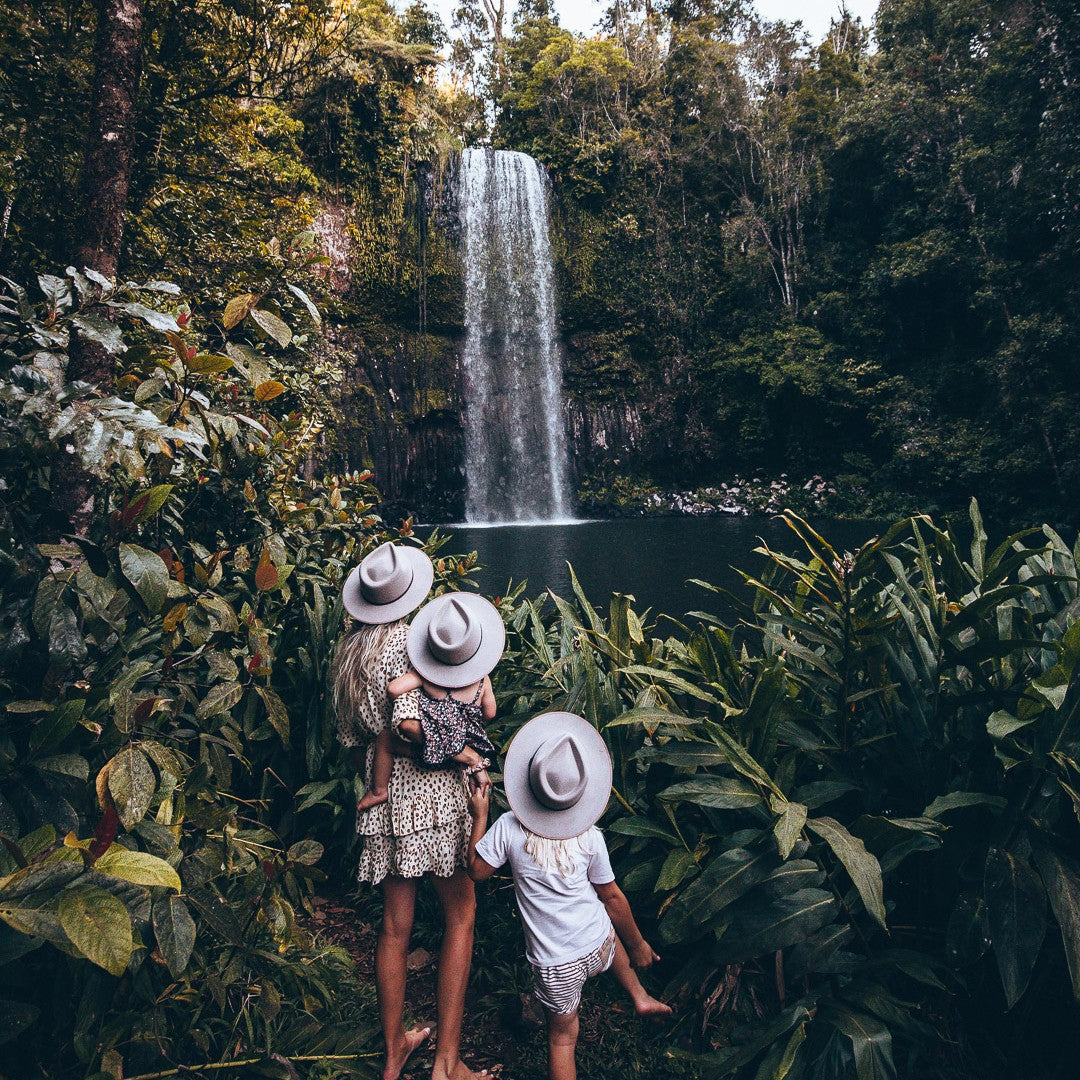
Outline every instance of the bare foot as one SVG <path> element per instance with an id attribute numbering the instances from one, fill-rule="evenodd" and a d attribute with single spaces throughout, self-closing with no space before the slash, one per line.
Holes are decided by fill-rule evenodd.
<path id="1" fill-rule="evenodd" d="M 634 1001 L 635 1010 L 638 1016 L 646 1019 L 657 1020 L 672 1014 L 672 1007 L 650 996 Z"/>
<path id="2" fill-rule="evenodd" d="M 367 791 L 357 804 L 357 810 L 362 811 L 385 802 L 388 800 L 388 790 L 385 789 L 381 791 L 373 790 Z"/>
<path id="3" fill-rule="evenodd" d="M 445 1065 L 437 1061 L 432 1071 L 431 1080 L 481 1080 L 490 1076 L 486 1069 L 476 1072 L 468 1068 L 463 1061 L 458 1060 L 457 1064 L 448 1070 Z"/>
<path id="4" fill-rule="evenodd" d="M 429 1036 L 431 1032 L 431 1027 L 418 1027 L 405 1032 L 401 1045 L 392 1051 L 388 1048 L 382 1076 L 383 1080 L 398 1080 L 401 1073 L 409 1057 Z"/>

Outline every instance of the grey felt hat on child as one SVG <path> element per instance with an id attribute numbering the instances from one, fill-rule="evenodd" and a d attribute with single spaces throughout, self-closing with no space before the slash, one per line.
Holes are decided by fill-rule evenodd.
<path id="1" fill-rule="evenodd" d="M 551 839 L 567 839 L 581 834 L 598 821 L 605 811 L 611 791 L 612 767 L 610 756 L 601 734 L 582 717 L 566 712 L 548 712 L 535 717 L 520 729 L 510 744 L 505 757 L 503 782 L 506 796 L 512 810 L 524 828 L 539 836 Z"/>
<path id="2" fill-rule="evenodd" d="M 505 646 L 505 626 L 497 609 L 483 597 L 469 593 L 450 593 L 433 599 L 421 609 L 411 622 L 407 639 L 407 650 L 410 661 L 416 672 L 429 683 L 450 689 L 470 686 L 492 671 L 501 657 Z"/>
<path id="3" fill-rule="evenodd" d="M 419 548 L 387 542 L 368 554 L 349 575 L 342 590 L 342 603 L 349 615 L 364 624 L 386 624 L 405 617 L 421 605 L 430 591 L 434 577 L 434 568 L 428 555 Z"/>

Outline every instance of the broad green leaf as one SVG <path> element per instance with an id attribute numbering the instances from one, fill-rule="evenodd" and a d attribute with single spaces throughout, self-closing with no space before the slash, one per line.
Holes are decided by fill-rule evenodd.
<path id="1" fill-rule="evenodd" d="M 1080 1001 L 1080 874 L 1075 863 L 1048 849 L 1038 848 L 1033 855 L 1045 888 L 1061 934 L 1075 998 Z"/>
<path id="2" fill-rule="evenodd" d="M 785 1043 L 777 1042 L 762 1062 L 755 1076 L 755 1080 L 784 1080 L 791 1072 L 797 1055 L 806 1038 L 807 1024 L 804 1022 L 794 1029 Z"/>
<path id="3" fill-rule="evenodd" d="M 169 576 L 168 570 L 162 559 L 157 554 L 139 546 L 123 543 L 119 547 L 120 564 L 123 575 L 128 580 L 151 613 L 157 613 L 167 599 Z"/>
<path id="4" fill-rule="evenodd" d="M 127 829 L 142 819 L 148 809 L 156 787 L 153 771 L 145 755 L 137 748 L 129 745 L 120 750 L 112 760 L 108 775 L 108 788 L 115 802 L 118 815 Z"/>
<path id="5" fill-rule="evenodd" d="M 798 787 L 794 793 L 795 801 L 801 802 L 810 810 L 814 810 L 856 789 L 855 785 L 847 781 L 831 780 L 824 781 L 812 781 Z"/>
<path id="6" fill-rule="evenodd" d="M 737 847 L 724 852 L 709 863 L 702 874 L 677 896 L 661 920 L 661 932 L 666 940 L 674 943 L 701 934 L 709 922 L 723 912 L 726 907 L 767 876 L 775 868 L 776 855 L 768 848 L 752 851 Z"/>
<path id="7" fill-rule="evenodd" d="M 655 885 L 655 891 L 668 891 L 678 887 L 682 882 L 697 866 L 693 853 L 683 848 L 678 848 L 669 852 L 662 866 Z"/>
<path id="8" fill-rule="evenodd" d="M 717 724 L 709 723 L 705 726 L 714 743 L 724 752 L 732 766 L 744 776 L 766 787 L 775 795 L 783 798 L 783 794 L 769 775 L 753 757 L 748 750 Z"/>
<path id="9" fill-rule="evenodd" d="M 812 886 L 762 904 L 754 903 L 754 897 L 748 897 L 740 913 L 717 940 L 712 954 L 719 963 L 732 963 L 764 955 L 802 942 L 836 919 L 837 903 L 831 893 Z"/>
<path id="10" fill-rule="evenodd" d="M 1008 1009 L 1012 1008 L 1020 999 L 1026 990 L 1045 935 L 1046 925 L 1046 894 L 1038 877 L 1025 860 L 1007 850 L 992 847 L 988 852 L 984 872 L 984 890 L 987 923 Z"/>
<path id="11" fill-rule="evenodd" d="M 276 315 L 266 310 L 258 308 L 252 308 L 249 313 L 251 318 L 266 334 L 272 338 L 283 348 L 287 347 L 292 340 L 293 336 L 292 332 L 288 325 Z"/>
<path id="12" fill-rule="evenodd" d="M 655 823 L 647 818 L 642 816 L 621 818 L 606 827 L 606 831 L 629 836 L 646 837 L 663 839 L 672 844 L 680 844 L 679 838 L 670 829 Z"/>
<path id="13" fill-rule="evenodd" d="M 744 1042 L 724 1048 L 713 1053 L 698 1054 L 676 1049 L 668 1052 L 673 1059 L 696 1063 L 705 1067 L 703 1076 L 727 1077 L 754 1060 L 761 1053 L 772 1046 L 797 1025 L 802 1025 L 813 1018 L 805 1006 L 800 1004 L 789 1007 L 762 1026 L 753 1028 L 750 1037 Z"/>
<path id="14" fill-rule="evenodd" d="M 173 315 L 159 311 L 137 302 L 127 302 L 107 301 L 108 306 L 124 311 L 141 320 L 154 329 L 163 332 L 170 331 L 174 333 L 180 333 L 181 329 Z"/>
<path id="15" fill-rule="evenodd" d="M 178 978 L 188 965 L 196 938 L 196 925 L 184 900 L 175 894 L 157 898 L 153 907 L 153 928 L 160 952 L 174 978 Z"/>
<path id="16" fill-rule="evenodd" d="M 113 845 L 93 863 L 95 871 L 145 886 L 163 886 L 181 892 L 181 882 L 174 868 L 162 859 L 148 853 L 129 850 L 117 844 Z"/>
<path id="17" fill-rule="evenodd" d="M 283 747 L 288 747 L 290 735 L 290 720 L 288 712 L 282 700 L 274 690 L 265 686 L 257 686 L 256 689 L 266 708 L 269 721 L 280 738 Z"/>
<path id="18" fill-rule="evenodd" d="M 821 817 L 806 821 L 807 827 L 822 837 L 847 871 L 853 882 L 868 913 L 884 929 L 886 925 L 886 914 L 883 897 L 883 885 L 881 867 L 876 857 L 867 850 L 862 840 L 853 836 L 835 818 Z"/>
<path id="19" fill-rule="evenodd" d="M 658 799 L 671 802 L 686 802 L 705 807 L 720 809 L 743 809 L 761 804 L 761 798 L 756 789 L 745 781 L 734 777 L 706 776 L 674 785 L 659 793 Z"/>
<path id="20" fill-rule="evenodd" d="M 633 708 L 605 725 L 605 729 L 613 727 L 635 725 L 642 725 L 650 728 L 654 728 L 662 724 L 673 726 L 691 726 L 700 723 L 698 719 L 679 715 L 663 709 L 647 707 Z"/>
<path id="21" fill-rule="evenodd" d="M 978 792 L 953 791 L 934 799 L 924 810 L 924 816 L 930 818 L 937 818 L 944 814 L 955 810 L 978 805 L 990 806 L 995 810 L 1003 809 L 1007 805 L 1007 801 L 1004 797 Z"/>
<path id="22" fill-rule="evenodd" d="M 801 803 L 785 801 L 774 796 L 770 800 L 770 805 L 774 813 L 779 815 L 773 829 L 779 855 L 783 858 L 787 859 L 800 835 L 807 819 L 807 807 Z"/>
<path id="23" fill-rule="evenodd" d="M 196 374 L 206 374 L 219 373 L 229 370 L 233 364 L 232 359 L 226 356 L 204 353 L 199 354 L 187 361 L 187 366 L 190 371 Z"/>
<path id="24" fill-rule="evenodd" d="M 316 326 L 321 326 L 321 316 L 319 310 L 304 290 L 297 286 L 291 283 L 286 283 L 286 288 L 301 301 Z"/>
<path id="25" fill-rule="evenodd" d="M 196 715 L 199 719 L 203 719 L 229 712 L 240 700 L 243 695 L 243 686 L 237 682 L 218 684 L 211 688 L 196 710 Z"/>
<path id="26" fill-rule="evenodd" d="M 130 916 L 123 903 L 106 891 L 92 886 L 84 886 L 64 893 L 59 900 L 59 917 L 64 930 L 71 942 L 92 962 L 116 976 L 123 975 L 131 956 L 133 944 Z"/>
<path id="27" fill-rule="evenodd" d="M 287 856 L 290 861 L 304 865 L 314 865 L 323 857 L 324 849 L 322 844 L 310 838 L 305 838 L 295 843 L 288 849 Z"/>
<path id="28" fill-rule="evenodd" d="M 896 1072 L 892 1054 L 892 1036 L 887 1026 L 879 1019 L 868 1014 L 831 1004 L 822 1010 L 821 1018 L 835 1027 L 851 1041 L 858 1080 L 895 1080 Z"/>
<path id="29" fill-rule="evenodd" d="M 833 923 L 827 925 L 795 945 L 786 956 L 785 971 L 789 979 L 797 979 L 824 970 L 832 957 L 853 935 L 853 929 L 845 923 Z"/>
<path id="30" fill-rule="evenodd" d="M 92 312 L 80 312 L 72 317 L 71 322 L 78 330 L 82 336 L 99 344 L 110 354 L 116 354 L 126 352 L 126 347 L 120 327 L 99 314 Z"/>

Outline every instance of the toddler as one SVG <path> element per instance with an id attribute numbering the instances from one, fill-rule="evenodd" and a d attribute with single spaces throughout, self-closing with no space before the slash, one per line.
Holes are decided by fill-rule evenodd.
<path id="1" fill-rule="evenodd" d="M 506 634 L 498 611 L 488 601 L 472 594 L 447 594 L 429 603 L 417 614 L 409 630 L 406 646 L 413 669 L 388 683 L 387 692 L 393 700 L 417 690 L 419 718 L 403 718 L 397 724 L 398 735 L 421 744 L 420 761 L 429 768 L 445 768 L 453 761 L 465 766 L 466 776 L 475 777 L 474 786 L 490 786 L 486 771 L 496 750 L 484 730 L 484 722 L 495 718 L 496 704 L 489 674 L 501 657 Z M 391 730 L 388 725 L 376 738 L 371 787 L 357 804 L 360 811 L 387 801 L 392 764 Z"/>

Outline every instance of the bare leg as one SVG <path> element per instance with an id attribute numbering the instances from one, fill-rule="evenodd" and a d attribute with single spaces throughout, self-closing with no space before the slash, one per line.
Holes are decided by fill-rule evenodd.
<path id="1" fill-rule="evenodd" d="M 654 1019 L 672 1014 L 671 1007 L 648 994 L 630 963 L 628 955 L 621 941 L 616 936 L 615 945 L 615 953 L 610 970 L 632 999 L 637 1015 Z"/>
<path id="2" fill-rule="evenodd" d="M 403 1025 L 407 955 L 415 908 L 416 880 L 390 876 L 383 881 L 383 917 L 376 949 L 375 970 L 381 1023 L 386 1045 L 386 1059 L 382 1075 L 384 1080 L 398 1080 L 409 1056 L 430 1034 L 430 1028 L 418 1028 L 406 1031 Z"/>
<path id="3" fill-rule="evenodd" d="M 458 868 L 450 878 L 433 876 L 431 880 L 442 905 L 444 917 L 444 930 L 438 969 L 437 1000 L 438 1017 L 437 1038 L 432 1080 L 468 1080 L 483 1075 L 472 1072 L 460 1059 L 460 1043 L 465 997 L 471 963 L 475 920 L 475 893 L 473 883 L 462 868 Z"/>
<path id="4" fill-rule="evenodd" d="M 365 810 L 388 800 L 388 786 L 393 764 L 390 741 L 391 730 L 387 727 L 376 736 L 371 785 L 357 805 L 357 810 Z"/>
<path id="5" fill-rule="evenodd" d="M 576 1068 L 575 1053 L 579 1030 L 578 1012 L 568 1015 L 551 1013 L 545 1009 L 547 1019 L 549 1054 L 549 1080 L 576 1080 L 577 1075 Z"/>

